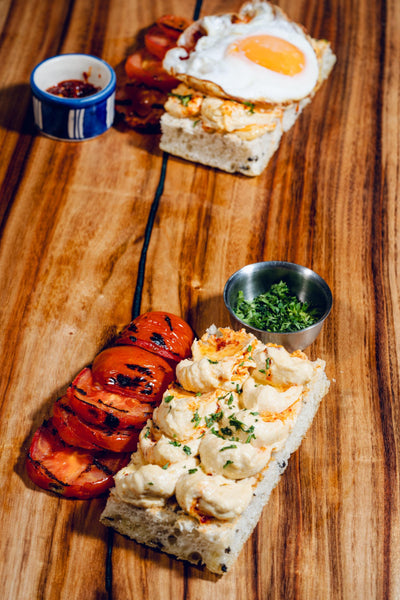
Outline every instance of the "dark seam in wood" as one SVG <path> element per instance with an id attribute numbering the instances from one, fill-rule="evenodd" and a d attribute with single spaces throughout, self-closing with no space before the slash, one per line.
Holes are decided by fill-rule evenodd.
<path id="1" fill-rule="evenodd" d="M 166 176 L 166 171 L 168 159 L 168 154 L 164 152 L 160 176 L 159 181 L 151 208 L 146 226 L 143 246 L 139 262 L 138 272 L 132 309 L 132 320 L 140 314 L 140 310 L 143 288 L 147 253 L 153 227 L 160 199 L 163 193 Z M 113 535 L 109 534 L 107 540 L 106 568 L 105 575 L 105 583 L 108 596 L 108 600 L 112 600 L 112 563 Z M 197 0 L 193 16 L 193 20 L 197 20 L 201 9 L 202 0 Z"/>

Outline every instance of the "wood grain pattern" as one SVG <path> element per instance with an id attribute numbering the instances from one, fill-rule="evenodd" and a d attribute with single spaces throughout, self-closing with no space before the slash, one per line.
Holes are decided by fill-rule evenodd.
<path id="1" fill-rule="evenodd" d="M 149 2 L 134 0 L 31 2 L 0 0 L 0 228 L 0 276 L 1 338 L 0 417 L 1 537 L 0 596 L 11 600 L 52 599 L 120 600 L 151 597 L 166 600 L 199 600 L 206 597 L 265 600 L 295 599 L 396 600 L 400 597 L 400 405 L 400 260 L 399 168 L 400 6 L 395 0 L 316 2 L 280 0 L 279 5 L 317 37 L 330 39 L 338 59 L 332 76 L 284 139 L 266 171 L 256 179 L 229 175 L 169 156 L 163 193 L 158 207 L 147 252 L 141 309 L 165 309 L 185 316 L 200 335 L 210 323 L 229 324 L 221 293 L 227 277 L 242 265 L 259 260 L 282 259 L 310 266 L 328 280 L 334 295 L 334 309 L 320 337 L 309 350 L 310 357 L 323 356 L 333 385 L 300 449 L 294 457 L 231 573 L 220 578 L 140 546 L 115 534 L 111 543 L 98 521 L 105 499 L 85 502 L 65 501 L 35 488 L 25 474 L 24 459 L 32 434 L 77 371 L 89 362 L 113 334 L 130 320 L 146 226 L 160 177 L 163 156 L 158 147 L 158 137 L 113 129 L 100 138 L 81 144 L 58 143 L 38 135 L 33 127 L 29 83 L 30 70 L 44 57 L 63 52 L 97 53 L 117 68 L 135 43 L 136 36 L 160 14 L 173 13 L 191 17 L 197 3 L 172 0 Z M 241 3 L 235 0 L 202 0 L 201 15 L 237 9 Z M 111 549 L 112 580 L 106 578 L 107 548 Z"/>

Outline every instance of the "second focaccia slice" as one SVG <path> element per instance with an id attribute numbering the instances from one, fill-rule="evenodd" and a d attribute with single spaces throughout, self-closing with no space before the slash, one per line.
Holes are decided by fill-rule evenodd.
<path id="1" fill-rule="evenodd" d="M 160 145 L 161 149 L 181 157 L 230 172 L 238 172 L 251 176 L 260 174 L 278 147 L 283 133 L 292 127 L 302 110 L 311 100 L 332 69 L 336 59 L 328 42 L 311 38 L 302 27 L 293 22 L 277 7 L 267 2 L 246 3 L 239 13 L 205 17 L 188 28 L 179 39 L 178 46 L 167 53 L 163 64 L 168 72 L 184 83 L 171 92 L 165 107 L 166 111 L 161 120 L 162 135 Z"/>

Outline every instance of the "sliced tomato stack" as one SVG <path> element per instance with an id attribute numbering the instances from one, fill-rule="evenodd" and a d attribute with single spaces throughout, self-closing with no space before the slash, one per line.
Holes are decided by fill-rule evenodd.
<path id="1" fill-rule="evenodd" d="M 85 499 L 100 495 L 113 484 L 113 476 L 129 459 L 130 453 L 136 449 L 140 431 L 160 401 L 164 392 L 175 376 L 175 367 L 178 361 L 189 355 L 194 335 L 189 325 L 178 316 L 164 312 L 149 312 L 137 317 L 121 332 L 113 346 L 104 350 L 97 355 L 91 367 L 85 367 L 76 377 L 69 387 L 66 394 L 55 402 L 51 419 L 44 422 L 34 435 L 27 458 L 27 470 L 32 481 L 41 487 L 67 497 Z"/>
<path id="2" fill-rule="evenodd" d="M 116 101 L 116 110 L 124 116 L 125 123 L 132 128 L 148 131 L 158 128 L 160 118 L 163 112 L 163 106 L 171 90 L 178 85 L 179 81 L 167 73 L 164 69 L 162 63 L 165 55 L 168 50 L 176 46 L 179 36 L 191 23 L 184 18 L 172 15 L 164 15 L 157 20 L 155 24 L 148 29 L 144 36 L 144 46 L 129 56 L 125 63 L 125 73 L 128 79 L 118 86 Z"/>

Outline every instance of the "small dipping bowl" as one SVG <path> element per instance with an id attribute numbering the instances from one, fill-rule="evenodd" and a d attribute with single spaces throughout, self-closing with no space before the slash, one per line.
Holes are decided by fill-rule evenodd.
<path id="1" fill-rule="evenodd" d="M 57 140 L 66 141 L 82 141 L 91 139 L 100 135 L 110 128 L 114 120 L 115 112 L 115 101 L 116 75 L 111 66 L 101 59 L 94 56 L 83 54 L 63 54 L 44 60 L 35 67 L 31 74 L 30 81 L 33 98 L 34 121 L 39 130 L 47 136 Z M 67 98 L 54 95 L 45 90 L 69 80 L 77 80 L 84 81 L 102 89 L 91 95 L 80 98 Z"/>
<path id="2" fill-rule="evenodd" d="M 230 314 L 231 324 L 234 330 L 244 328 L 254 335 L 264 343 L 273 343 L 284 346 L 290 352 L 306 348 L 315 340 L 331 310 L 332 304 L 332 294 L 328 285 L 317 273 L 303 266 L 293 263 L 278 261 L 269 261 L 250 264 L 235 272 L 226 283 L 223 294 L 225 305 Z M 310 307 L 317 309 L 320 318 L 316 323 L 299 331 L 280 333 L 270 332 L 253 327 L 240 320 L 235 314 L 234 310 L 237 299 L 238 291 L 243 290 L 244 299 L 248 301 L 268 291 L 272 285 L 281 281 L 286 282 L 291 295 L 295 295 L 300 302 L 307 302 Z"/>

